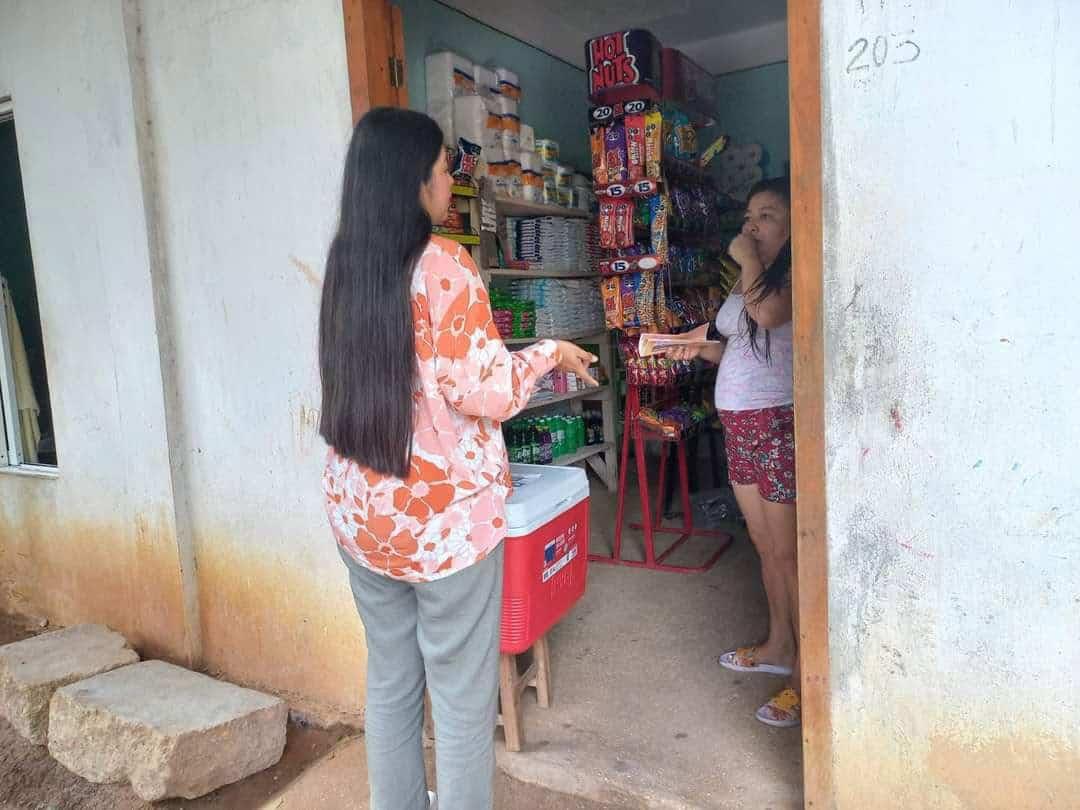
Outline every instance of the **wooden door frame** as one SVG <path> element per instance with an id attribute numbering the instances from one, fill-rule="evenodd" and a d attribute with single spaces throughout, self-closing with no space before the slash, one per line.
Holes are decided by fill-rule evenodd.
<path id="1" fill-rule="evenodd" d="M 389 95 L 396 96 L 396 106 L 408 107 L 408 96 L 405 81 L 405 51 L 402 14 L 399 7 L 387 3 L 389 14 L 377 12 L 378 4 L 370 0 L 342 0 L 343 19 L 351 106 L 354 124 L 372 105 L 372 98 L 385 98 Z M 373 68 L 368 61 L 367 35 L 377 33 L 392 38 L 394 52 L 398 59 L 400 85 L 394 86 L 387 65 L 381 63 Z"/>
<path id="2" fill-rule="evenodd" d="M 833 807 L 828 600 L 828 565 L 826 519 L 825 415 L 824 410 L 823 234 L 821 47 L 821 0 L 788 0 L 789 112 L 791 132 L 792 219 L 796 442 L 800 641 L 803 719 L 804 806 L 816 810 Z"/>

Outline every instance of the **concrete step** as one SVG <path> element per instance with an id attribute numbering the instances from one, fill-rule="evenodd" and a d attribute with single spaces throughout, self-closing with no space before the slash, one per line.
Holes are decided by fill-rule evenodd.
<path id="1" fill-rule="evenodd" d="M 138 662 L 139 657 L 122 636 L 101 625 L 85 624 L 51 632 L 0 647 L 0 712 L 21 735 L 38 745 L 44 745 L 47 741 L 50 701 L 56 689 L 90 677 Z"/>
<path id="2" fill-rule="evenodd" d="M 172 797 L 195 798 L 272 766 L 280 759 L 285 745 L 288 708 L 282 700 L 158 661 L 148 661 L 104 674 L 59 689 L 53 696 L 50 712 L 49 751 L 56 760 L 75 773 L 95 783 L 113 783 L 129 780 L 135 793 L 146 802 Z"/>

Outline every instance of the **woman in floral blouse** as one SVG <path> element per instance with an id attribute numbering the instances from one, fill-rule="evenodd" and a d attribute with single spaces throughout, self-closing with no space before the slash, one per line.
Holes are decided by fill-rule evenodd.
<path id="1" fill-rule="evenodd" d="M 492 807 L 502 576 L 501 541 L 506 534 L 505 501 L 510 489 L 507 457 L 499 424 L 522 410 L 539 378 L 557 366 L 589 379 L 587 368 L 596 358 L 570 343 L 545 339 L 517 353 L 506 350 L 493 321 L 488 296 L 470 255 L 456 242 L 431 235 L 431 227 L 445 219 L 452 196 L 442 133 L 431 118 L 405 109 L 375 108 L 355 128 L 346 159 L 340 220 L 328 257 L 320 314 L 320 365 L 323 388 L 321 433 L 330 447 L 324 478 L 325 505 L 365 628 L 368 652 L 365 726 L 372 810 L 424 810 L 435 803 L 427 789 L 422 752 L 423 693 L 430 690 L 435 725 L 439 804 L 443 810 L 484 810 Z"/>

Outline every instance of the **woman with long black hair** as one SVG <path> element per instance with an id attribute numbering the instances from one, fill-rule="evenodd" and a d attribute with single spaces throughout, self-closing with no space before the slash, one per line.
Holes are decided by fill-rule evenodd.
<path id="1" fill-rule="evenodd" d="M 452 196 L 442 133 L 432 118 L 407 110 L 377 107 L 356 125 L 346 158 L 339 226 L 328 255 L 319 322 L 320 366 L 323 387 L 321 433 L 330 447 L 324 479 L 327 512 L 365 629 L 368 653 L 365 727 L 372 810 L 424 810 L 435 803 L 427 789 L 422 748 L 424 686 L 431 694 L 436 737 L 437 792 L 442 810 L 486 810 L 492 807 L 502 576 L 501 541 L 506 534 L 505 501 L 510 485 L 507 458 L 499 425 L 522 409 L 540 377 L 559 366 L 595 385 L 587 368 L 596 358 L 570 343 L 545 339 L 514 354 L 506 349 L 494 324 L 486 291 L 469 253 L 453 241 L 431 236 L 432 225 L 445 219 Z"/>
<path id="2" fill-rule="evenodd" d="M 719 365 L 714 399 L 724 427 L 731 484 L 759 555 L 769 611 L 769 631 L 766 641 L 720 654 L 720 665 L 739 672 L 789 676 L 789 684 L 757 711 L 757 719 L 771 726 L 789 727 L 800 724 L 797 559 L 792 328 L 790 186 L 789 178 L 764 180 L 751 190 L 743 228 L 728 250 L 741 269 L 740 280 L 716 317 L 716 328 L 725 340 L 702 351 L 682 349 L 668 353 L 679 360 L 699 356 Z"/>

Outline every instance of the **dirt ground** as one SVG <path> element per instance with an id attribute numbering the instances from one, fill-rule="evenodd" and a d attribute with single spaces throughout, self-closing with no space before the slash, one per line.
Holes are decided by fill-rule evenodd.
<path id="1" fill-rule="evenodd" d="M 18 735 L 7 722 L 0 719 L 0 810 L 237 810 L 309 810 L 314 807 L 329 810 L 368 810 L 361 738 L 350 729 L 322 730 L 290 725 L 284 755 L 275 767 L 196 800 L 173 800 L 150 804 L 142 801 L 125 785 L 96 785 L 79 778 L 54 761 L 43 746 L 34 746 Z M 583 800 L 517 782 L 499 772 L 496 785 L 496 807 L 535 810 L 627 810 Z M 0 644 L 21 640 L 41 631 L 9 617 L 0 616 Z"/>

